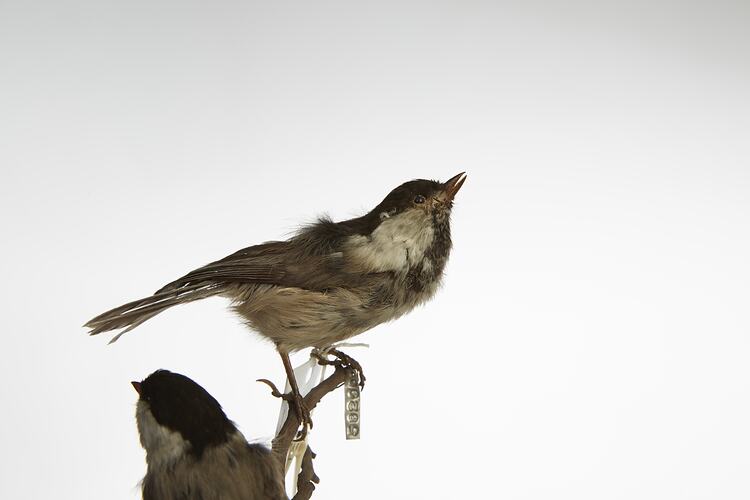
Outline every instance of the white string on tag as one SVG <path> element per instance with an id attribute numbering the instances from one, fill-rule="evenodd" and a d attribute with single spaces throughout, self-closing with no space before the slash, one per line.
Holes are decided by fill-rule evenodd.
<path id="1" fill-rule="evenodd" d="M 343 342 L 335 344 L 334 344 L 326 348 L 326 352 L 327 351 L 331 349 L 337 349 L 341 347 L 362 347 L 369 348 L 370 346 L 369 344 L 365 343 L 354 343 Z"/>

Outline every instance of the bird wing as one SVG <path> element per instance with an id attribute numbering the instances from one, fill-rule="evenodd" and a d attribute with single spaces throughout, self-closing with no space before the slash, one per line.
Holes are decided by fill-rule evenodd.
<path id="1" fill-rule="evenodd" d="M 296 287 L 314 290 L 322 290 L 341 285 L 351 279 L 351 273 L 345 272 L 343 264 L 343 254 L 339 252 L 331 252 L 320 255 L 306 255 L 288 241 L 275 241 L 245 248 L 221 259 L 194 270 L 158 290 L 157 294 L 202 284 L 254 283 Z"/>
<path id="2" fill-rule="evenodd" d="M 286 241 L 273 241 L 245 248 L 228 256 L 199 268 L 166 285 L 151 296 L 125 304 L 99 315 L 84 325 L 91 328 L 91 334 L 124 328 L 113 340 L 163 311 L 176 305 L 224 293 L 235 284 L 265 284 L 286 287 L 295 287 L 323 293 L 338 287 L 350 288 L 377 287 L 377 278 L 383 273 L 371 273 L 356 264 L 356 260 L 345 256 L 345 239 L 354 232 L 347 224 L 339 224 L 324 218 L 304 228 L 294 237 Z"/>

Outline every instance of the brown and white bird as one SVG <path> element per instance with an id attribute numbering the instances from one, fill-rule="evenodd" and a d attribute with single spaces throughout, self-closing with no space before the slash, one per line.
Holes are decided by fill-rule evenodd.
<path id="1" fill-rule="evenodd" d="M 464 172 L 443 183 L 430 180 L 413 180 L 396 187 L 376 206 L 364 216 L 338 222 L 325 218 L 303 228 L 289 240 L 268 242 L 242 249 L 222 259 L 203 266 L 164 286 L 151 296 L 125 304 L 95 317 L 86 324 L 92 334 L 123 329 L 112 341 L 170 307 L 217 295 L 231 299 L 233 310 L 241 316 L 251 328 L 274 343 L 283 361 L 293 395 L 293 405 L 304 424 L 312 424 L 302 402 L 289 358 L 289 353 L 308 347 L 324 348 L 366 331 L 380 324 L 397 318 L 430 299 L 439 287 L 451 249 L 450 217 L 454 198 L 466 179 Z"/>
<path id="2" fill-rule="evenodd" d="M 137 425 L 142 446 L 146 450 L 147 472 L 141 483 L 143 500 L 286 500 L 281 461 L 267 448 L 260 444 L 250 444 L 225 414 L 220 405 L 207 391 L 188 377 L 165 370 L 158 370 L 140 382 L 131 382 L 139 395 L 136 412 Z"/>

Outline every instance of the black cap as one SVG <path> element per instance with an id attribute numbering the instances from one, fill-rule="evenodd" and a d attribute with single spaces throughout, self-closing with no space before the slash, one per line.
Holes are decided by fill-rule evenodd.
<path id="1" fill-rule="evenodd" d="M 139 383 L 133 383 L 142 400 L 147 402 L 156 421 L 161 425 L 179 433 L 193 446 L 190 452 L 200 457 L 206 448 L 225 443 L 236 430 L 235 425 L 228 419 L 217 400 L 193 380 L 183 375 L 164 370 L 158 370 Z"/>

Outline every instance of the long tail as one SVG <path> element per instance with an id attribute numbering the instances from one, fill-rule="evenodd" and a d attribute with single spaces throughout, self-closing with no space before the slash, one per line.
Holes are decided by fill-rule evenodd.
<path id="1" fill-rule="evenodd" d="M 225 290 L 226 286 L 221 284 L 205 283 L 192 285 L 176 289 L 158 292 L 152 296 L 131 302 L 110 310 L 99 315 L 87 322 L 84 326 L 91 328 L 90 335 L 95 335 L 103 332 L 122 329 L 109 343 L 115 342 L 125 333 L 135 328 L 144 322 L 167 309 L 179 304 L 182 304 L 220 294 Z"/>

